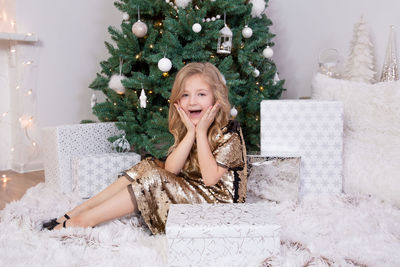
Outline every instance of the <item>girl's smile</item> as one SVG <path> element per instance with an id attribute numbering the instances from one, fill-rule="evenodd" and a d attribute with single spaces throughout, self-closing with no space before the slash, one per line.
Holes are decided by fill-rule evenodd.
<path id="1" fill-rule="evenodd" d="M 214 105 L 214 96 L 211 87 L 205 81 L 201 75 L 196 74 L 188 78 L 185 83 L 183 93 L 179 102 L 180 107 L 181 107 L 190 119 L 195 126 L 200 120 L 209 107 Z"/>

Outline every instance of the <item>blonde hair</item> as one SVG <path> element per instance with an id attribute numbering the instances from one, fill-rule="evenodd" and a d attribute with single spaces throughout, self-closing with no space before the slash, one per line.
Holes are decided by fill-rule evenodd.
<path id="1" fill-rule="evenodd" d="M 195 75 L 200 75 L 211 88 L 214 96 L 215 101 L 219 101 L 220 108 L 213 122 L 209 127 L 207 135 L 211 150 L 212 151 L 217 147 L 219 139 L 216 136 L 222 137 L 221 128 L 228 124 L 231 106 L 228 99 L 228 89 L 224 77 L 216 67 L 212 64 L 207 62 L 203 63 L 194 62 L 186 65 L 177 73 L 172 89 L 170 98 L 169 115 L 169 130 L 174 137 L 174 144 L 169 148 L 168 155 L 172 152 L 183 139 L 186 134 L 187 130 L 179 115 L 179 114 L 173 104 L 179 101 L 183 94 L 185 83 L 187 79 Z M 197 157 L 197 146 L 194 144 L 184 167 L 187 171 L 199 171 L 199 165 Z"/>

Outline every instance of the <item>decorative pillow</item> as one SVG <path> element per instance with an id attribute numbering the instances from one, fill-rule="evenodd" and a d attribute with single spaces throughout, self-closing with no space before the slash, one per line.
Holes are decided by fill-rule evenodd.
<path id="1" fill-rule="evenodd" d="M 296 202 L 298 201 L 300 185 L 300 157 L 276 157 L 253 155 L 247 155 L 248 167 L 247 197 L 251 200 L 266 200 L 280 202 L 289 200 Z"/>

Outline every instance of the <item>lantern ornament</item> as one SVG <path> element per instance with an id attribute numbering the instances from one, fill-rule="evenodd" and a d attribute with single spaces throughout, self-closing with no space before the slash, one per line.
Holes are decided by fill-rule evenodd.
<path id="1" fill-rule="evenodd" d="M 229 54 L 231 53 L 232 43 L 232 36 L 233 36 L 232 32 L 229 27 L 225 24 L 225 26 L 219 31 L 219 35 L 218 44 L 217 53 L 222 54 Z"/>

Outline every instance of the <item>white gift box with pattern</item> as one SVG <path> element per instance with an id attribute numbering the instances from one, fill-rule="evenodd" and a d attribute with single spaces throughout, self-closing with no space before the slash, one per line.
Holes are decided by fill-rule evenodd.
<path id="1" fill-rule="evenodd" d="M 233 204 L 199 204 L 195 205 L 187 204 L 174 204 L 170 206 L 166 227 L 166 234 L 168 242 L 168 266 L 249 266 L 249 264 L 257 264 L 269 257 L 274 257 L 278 255 L 280 250 L 280 227 L 272 217 L 266 206 L 261 203 L 237 203 Z"/>
<path id="2" fill-rule="evenodd" d="M 117 179 L 119 173 L 131 167 L 140 161 L 140 155 L 133 153 L 104 153 L 102 154 L 95 154 L 73 157 L 72 162 L 73 191 L 78 193 L 81 198 L 90 198 L 105 188 Z"/>
<path id="3" fill-rule="evenodd" d="M 285 152 L 290 153 L 298 153 L 301 157 L 301 164 L 300 177 L 301 181 L 300 194 L 311 193 L 338 193 L 342 192 L 342 172 L 343 166 L 342 162 L 343 144 L 343 106 L 341 101 L 292 100 L 263 100 L 261 104 L 261 155 L 272 155 L 280 151 L 281 154 Z"/>
<path id="4" fill-rule="evenodd" d="M 77 155 L 84 155 L 96 153 L 112 153 L 112 145 L 106 138 L 124 133 L 116 127 L 114 123 L 90 123 L 88 124 L 62 125 L 62 126 L 44 128 L 42 131 L 44 165 L 45 173 L 45 183 L 66 193 L 72 192 L 72 179 L 71 158 Z"/>

